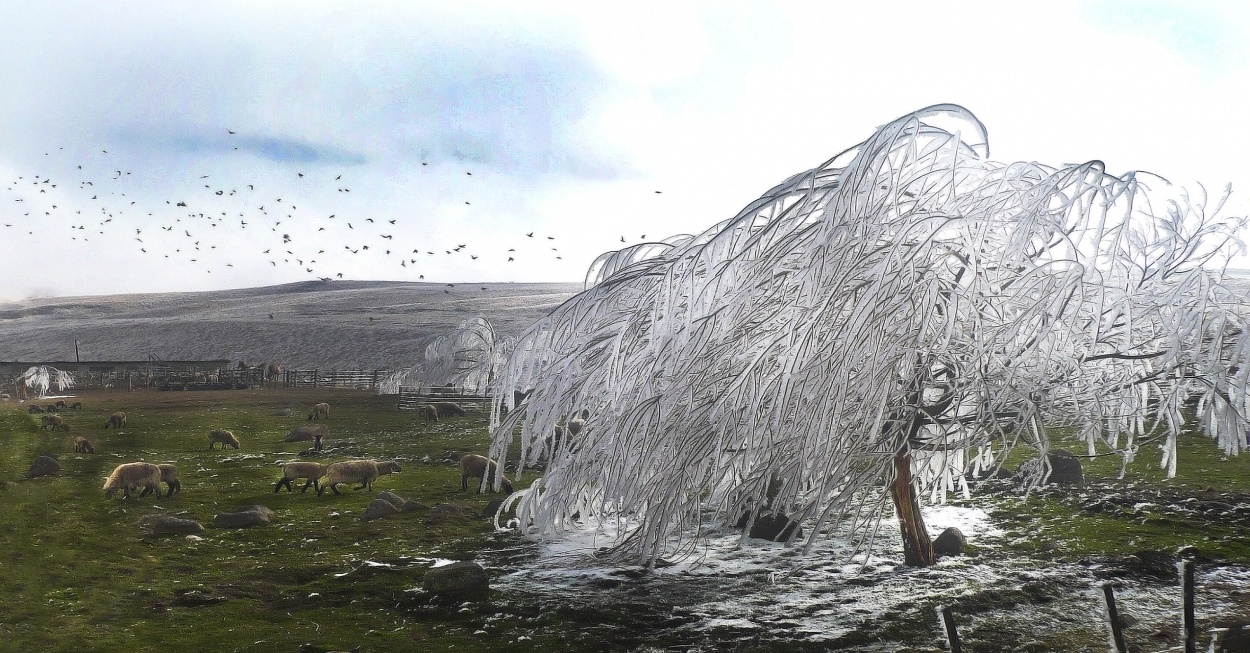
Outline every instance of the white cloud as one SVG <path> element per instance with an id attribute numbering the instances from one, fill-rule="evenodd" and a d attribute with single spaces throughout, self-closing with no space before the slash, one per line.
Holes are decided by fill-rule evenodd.
<path id="1" fill-rule="evenodd" d="M 627 238 L 699 231 L 729 216 L 786 176 L 807 169 L 867 137 L 875 127 L 922 106 L 951 101 L 972 109 L 988 127 L 993 158 L 1059 164 L 1101 158 L 1114 173 L 1143 168 L 1189 185 L 1201 179 L 1212 192 L 1232 181 L 1236 192 L 1230 207 L 1245 212 L 1247 135 L 1239 128 L 1248 81 L 1245 11 L 1235 4 L 1099 3 L 664 3 L 607 9 L 600 5 L 372 3 L 366 5 L 217 2 L 187 7 L 71 4 L 10 7 L 0 25 L 0 81 L 19 102 L 0 107 L 0 225 L 0 238 L 20 246 L 7 256 L 0 295 L 190 289 L 264 284 L 341 273 L 350 278 L 457 280 L 580 280 L 589 260 Z M 181 242 L 156 232 L 197 220 L 229 255 L 187 257 Z M 47 198 L 11 181 L 37 174 L 60 180 L 58 209 L 28 210 Z M 302 261 L 325 249 L 314 269 L 262 255 L 289 228 Z M 118 167 L 130 172 L 125 197 L 89 200 L 86 178 L 105 185 Z M 250 223 L 212 226 L 163 202 L 192 199 L 197 211 Z M 403 249 L 441 252 L 407 267 L 380 251 L 402 239 Z M 262 188 L 254 202 L 213 194 L 219 183 Z M 290 219 L 258 211 L 280 196 L 303 206 Z M 555 253 L 525 236 L 530 231 L 568 244 Z M 154 236 L 148 253 L 139 251 L 134 228 Z M 48 266 L 47 251 L 61 252 L 62 265 Z M 351 182 L 350 193 L 338 192 L 337 175 Z M 370 243 L 369 256 L 343 249 Z"/>

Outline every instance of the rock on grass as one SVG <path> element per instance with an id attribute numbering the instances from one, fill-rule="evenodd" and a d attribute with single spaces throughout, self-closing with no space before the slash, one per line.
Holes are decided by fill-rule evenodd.
<path id="1" fill-rule="evenodd" d="M 489 590 L 489 579 L 484 569 L 476 563 L 467 561 L 461 561 L 439 567 L 432 568 L 427 571 L 424 582 L 424 589 L 428 592 L 438 595 L 463 597 L 469 595 L 483 595 Z"/>
<path id="2" fill-rule="evenodd" d="M 242 528 L 265 524 L 271 521 L 276 513 L 264 506 L 255 505 L 245 507 L 230 513 L 222 513 L 215 516 L 213 522 L 214 526 L 220 528 Z"/>

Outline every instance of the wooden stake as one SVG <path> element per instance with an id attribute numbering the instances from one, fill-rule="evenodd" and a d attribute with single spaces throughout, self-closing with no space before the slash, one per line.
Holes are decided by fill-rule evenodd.
<path id="1" fill-rule="evenodd" d="M 962 649 L 961 644 L 951 609 L 947 606 L 938 605 L 937 610 L 939 621 L 945 632 L 949 648 L 952 653 L 961 653 Z"/>
<path id="2" fill-rule="evenodd" d="M 1127 648 L 1124 639 L 1113 590 L 1111 584 L 1104 584 L 1102 588 L 1104 595 L 1107 616 L 1110 629 L 1112 646 L 1117 653 L 1127 653 Z"/>
<path id="3" fill-rule="evenodd" d="M 1186 653 L 1197 653 L 1197 640 L 1194 598 L 1194 569 L 1192 560 L 1182 560 L 1178 565 L 1182 580 L 1183 604 L 1183 634 Z"/>

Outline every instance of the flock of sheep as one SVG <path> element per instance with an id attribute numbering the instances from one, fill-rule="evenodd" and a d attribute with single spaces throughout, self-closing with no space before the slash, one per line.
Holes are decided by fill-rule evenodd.
<path id="1" fill-rule="evenodd" d="M 282 477 L 274 483 L 274 493 L 284 488 L 293 493 L 293 481 L 304 480 L 301 494 L 312 486 L 319 497 L 328 488 L 336 494 L 340 494 L 338 486 L 358 483 L 357 489 L 371 489 L 377 477 L 401 471 L 396 461 L 349 460 L 325 464 L 307 461 L 288 462 L 282 466 Z M 171 496 L 181 489 L 177 467 L 172 464 L 156 464 L 145 462 L 132 462 L 118 465 L 103 484 L 104 497 L 110 498 L 119 490 L 127 500 L 135 490 L 140 498 L 153 493 L 157 499 L 162 496 L 161 483 L 166 484 L 168 490 L 165 496 Z M 462 490 L 468 490 L 468 479 L 474 478 L 481 482 L 484 475 L 492 485 L 499 470 L 496 462 L 479 455 L 471 454 L 461 457 L 460 464 Z M 323 425 L 296 426 L 286 437 L 287 442 L 315 440 L 314 450 L 321 451 L 328 429 Z M 433 421 L 448 417 L 466 415 L 465 409 L 453 402 L 437 402 L 425 405 L 426 420 Z M 239 439 L 229 430 L 214 429 L 209 434 L 209 449 L 241 448 Z M 58 414 L 41 416 L 42 428 L 70 430 L 68 424 Z M 330 408 L 328 403 L 317 403 L 309 412 L 308 421 L 329 419 Z M 127 414 L 119 411 L 109 417 L 103 428 L 121 428 L 126 426 Z M 74 439 L 75 453 L 95 453 L 94 447 L 86 438 L 79 436 Z M 46 409 L 31 405 L 30 412 L 54 412 L 67 407 L 62 400 Z M 501 475 L 501 486 L 506 494 L 514 490 L 511 481 Z M 80 408 L 82 402 L 74 402 L 73 409 Z M 568 429 L 575 434 L 573 422 Z"/>

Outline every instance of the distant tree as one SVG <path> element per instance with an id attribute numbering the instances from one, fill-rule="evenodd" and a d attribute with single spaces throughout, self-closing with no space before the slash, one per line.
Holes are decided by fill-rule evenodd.
<path id="1" fill-rule="evenodd" d="M 40 365 L 31 367 L 17 377 L 17 383 L 37 392 L 39 398 L 44 398 L 49 388 L 54 384 L 60 392 L 73 387 L 74 382 L 71 373 L 50 366 Z"/>
<path id="2" fill-rule="evenodd" d="M 426 347 L 423 361 L 417 365 L 391 375 L 382 385 L 382 393 L 397 393 L 399 386 L 416 381 L 427 384 L 444 384 L 451 383 L 472 392 L 485 391 L 493 382 L 495 376 L 506 360 L 517 338 L 500 336 L 489 321 L 481 316 L 461 322 L 453 331 L 438 336 Z"/>
<path id="3" fill-rule="evenodd" d="M 492 456 L 502 459 L 519 437 L 523 464 L 554 454 L 544 473 L 520 498 L 517 515 L 531 532 L 547 536 L 606 523 L 621 529 L 614 554 L 646 563 L 689 548 L 709 518 L 730 523 L 761 506 L 808 522 L 806 546 L 835 526 L 850 534 L 860 550 L 870 550 L 891 503 L 900 522 L 907 565 L 928 565 L 935 559 L 921 510 L 921 497 L 942 501 L 948 491 L 968 492 L 968 477 L 1000 465 L 1005 453 L 1024 445 L 1045 454 L 1057 429 L 1073 430 L 1092 452 L 1099 442 L 1131 458 L 1146 444 L 1158 444 L 1169 476 L 1176 472 L 1176 437 L 1186 425 L 1185 404 L 1195 403 L 1199 427 L 1230 455 L 1246 447 L 1250 346 L 1245 317 L 1232 311 L 1222 272 L 1247 220 L 1218 218 L 1222 205 L 1176 191 L 1166 199 L 1167 180 L 1139 173 L 1111 176 L 1098 161 L 1062 167 L 990 161 L 985 126 L 961 106 L 937 105 L 892 121 L 863 143 L 777 186 L 732 219 L 662 247 L 599 258 L 584 290 L 528 329 L 503 368 L 494 396 Z M 584 409 L 591 411 L 588 425 L 576 439 L 552 452 L 551 428 Z"/>

